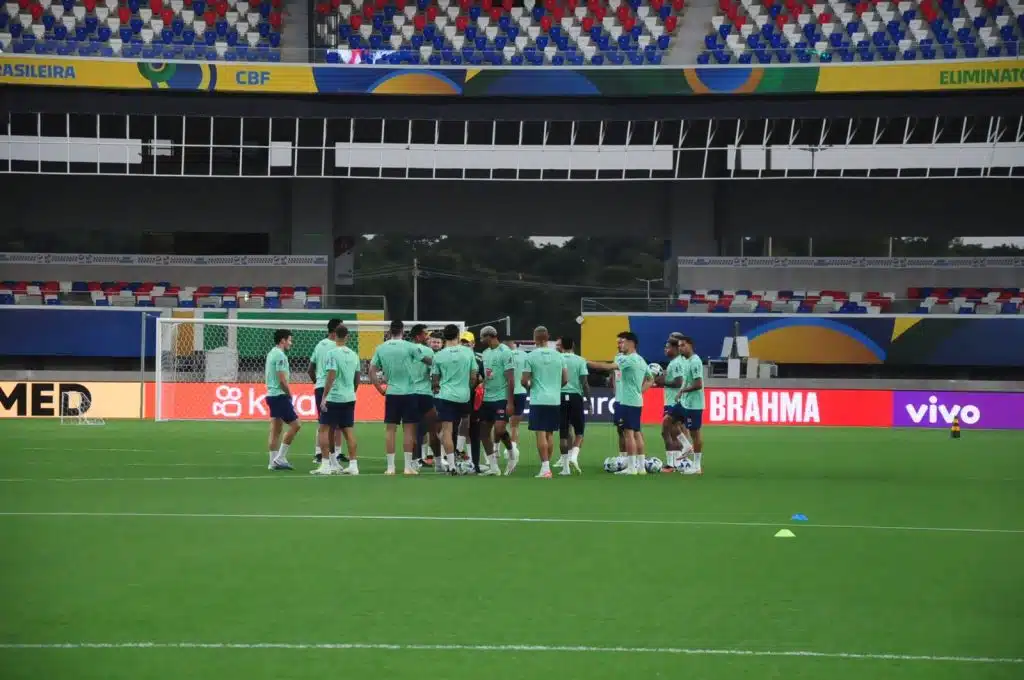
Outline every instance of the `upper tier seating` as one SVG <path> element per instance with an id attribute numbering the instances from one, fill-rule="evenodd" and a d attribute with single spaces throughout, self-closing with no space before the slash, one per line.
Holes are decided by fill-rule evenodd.
<path id="1" fill-rule="evenodd" d="M 1018 56 L 1024 29 L 1024 0 L 874 0 L 813 2 L 809 0 L 718 0 L 720 13 L 714 19 L 698 62 L 704 64 L 747 64 L 837 62 L 862 62 Z"/>
<path id="2" fill-rule="evenodd" d="M 319 42 L 326 47 L 353 50 L 364 49 L 394 51 L 385 58 L 391 64 L 514 65 L 630 65 L 659 64 L 671 45 L 685 8 L 684 0 L 521 0 L 424 0 L 415 0 L 415 4 L 385 0 L 324 0 L 317 5 Z M 337 62 L 342 58 L 332 51 L 327 60 Z"/>
<path id="3" fill-rule="evenodd" d="M 167 282 L 95 282 L 75 281 L 23 282 L 5 281 L 0 283 L 0 304 L 37 305 L 65 305 L 180 308 L 254 308 L 321 309 L 323 291 L 321 286 L 175 286 Z"/>
<path id="4" fill-rule="evenodd" d="M 167 59 L 277 62 L 281 60 L 282 0 L 53 0 L 19 0 L 0 5 L 0 46 L 5 51 L 46 55 Z"/>
<path id="5" fill-rule="evenodd" d="M 1024 314 L 1024 297 L 1019 288 L 912 288 L 908 290 L 908 299 L 900 300 L 892 292 L 848 292 L 836 290 L 726 290 L 722 289 L 684 290 L 678 297 L 677 305 L 678 311 L 732 313 L 801 313 L 873 314 L 888 313 L 957 314 Z"/>

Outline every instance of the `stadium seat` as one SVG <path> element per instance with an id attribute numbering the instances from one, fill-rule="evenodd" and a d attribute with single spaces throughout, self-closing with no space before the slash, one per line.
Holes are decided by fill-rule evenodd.
<path id="1" fill-rule="evenodd" d="M 0 4 L 0 48 L 18 53 L 55 54 L 63 56 L 95 56 L 132 58 L 225 59 L 238 56 L 227 36 L 242 33 L 249 40 L 256 39 L 248 45 L 257 48 L 256 61 L 278 61 L 283 21 L 279 0 L 261 0 L 249 3 L 226 0 L 208 3 L 203 0 L 152 0 L 119 2 L 115 0 L 64 0 L 52 3 L 47 0 L 22 0 Z M 207 49 L 195 49 L 190 46 L 199 42 L 200 35 Z M 239 8 L 248 9 L 248 14 L 240 13 Z"/>
<path id="2" fill-rule="evenodd" d="M 924 59 L 989 57 L 1016 56 L 1024 27 L 1024 7 L 1016 0 L 905 0 L 898 2 L 883 0 L 852 2 L 833 0 L 812 3 L 808 0 L 718 0 L 718 13 L 712 20 L 705 41 L 705 52 L 697 59 L 701 63 L 751 63 L 756 56 L 758 63 L 797 61 L 804 63 L 839 60 L 868 62 Z"/>
<path id="3" fill-rule="evenodd" d="M 393 0 L 320 2 L 316 7 L 316 46 L 328 49 L 326 60 L 331 63 L 362 63 L 387 59 L 390 63 L 559 65 L 658 64 L 670 49 L 685 11 L 685 0 L 501 0 L 421 0 L 415 4 L 398 3 Z"/>

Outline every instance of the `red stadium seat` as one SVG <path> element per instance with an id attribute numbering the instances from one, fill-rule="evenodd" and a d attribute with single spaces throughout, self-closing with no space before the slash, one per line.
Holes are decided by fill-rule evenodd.
<path id="1" fill-rule="evenodd" d="M 413 24 L 416 31 L 421 33 L 425 29 L 426 23 L 426 19 L 423 14 L 418 14 L 414 17 Z"/>

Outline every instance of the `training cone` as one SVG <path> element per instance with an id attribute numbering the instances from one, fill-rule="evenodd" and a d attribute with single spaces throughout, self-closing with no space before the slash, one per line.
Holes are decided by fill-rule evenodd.
<path id="1" fill-rule="evenodd" d="M 774 537 L 779 538 L 790 538 L 795 537 L 795 534 L 791 531 L 787 529 L 782 529 L 775 534 Z"/>
<path id="2" fill-rule="evenodd" d="M 796 521 L 801 521 L 805 522 L 809 520 L 808 519 L 806 515 L 799 513 L 792 515 L 791 520 Z"/>

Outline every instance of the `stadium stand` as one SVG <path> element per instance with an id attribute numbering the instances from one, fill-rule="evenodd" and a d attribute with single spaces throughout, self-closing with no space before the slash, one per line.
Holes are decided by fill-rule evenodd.
<path id="1" fill-rule="evenodd" d="M 0 46 L 17 54 L 165 59 L 277 62 L 281 60 L 282 0 L 52 0 L 20 0 L 0 5 Z"/>
<path id="2" fill-rule="evenodd" d="M 907 299 L 899 301 L 893 292 L 850 292 L 834 290 L 683 290 L 677 300 L 678 311 L 722 313 L 803 313 L 870 314 L 893 313 L 946 314 L 1024 314 L 1024 296 L 1019 288 L 912 288 L 907 290 Z"/>
<path id="3" fill-rule="evenodd" d="M 28 282 L 0 281 L 0 305 L 70 305 L 91 306 L 187 308 L 256 308 L 321 309 L 323 291 L 321 286 L 175 286 L 168 282 L 132 282 L 38 281 Z"/>
<path id="4" fill-rule="evenodd" d="M 1019 42 L 1024 34 L 1024 1 L 1016 0 L 904 0 L 897 2 L 878 0 L 811 2 L 807 0 L 719 0 L 719 14 L 713 19 L 711 33 L 704 38 L 706 51 L 697 57 L 700 64 L 749 64 L 825 62 L 829 61 L 860 62 L 1019 56 Z"/>
<path id="5" fill-rule="evenodd" d="M 631 65 L 658 64 L 671 48 L 685 9 L 685 0 L 493 0 L 416 0 L 414 4 L 385 0 L 324 0 L 316 6 L 321 41 L 326 47 L 339 48 L 328 53 L 328 62 L 349 61 L 352 51 L 389 51 L 385 59 L 392 64 L 548 65 Z"/>

